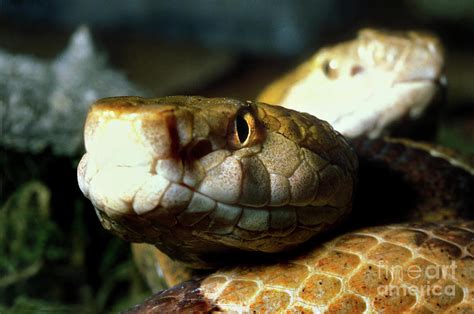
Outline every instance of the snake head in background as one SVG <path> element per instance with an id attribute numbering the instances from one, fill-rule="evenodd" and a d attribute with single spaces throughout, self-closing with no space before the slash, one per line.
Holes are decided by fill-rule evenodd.
<path id="1" fill-rule="evenodd" d="M 78 168 L 78 179 L 81 190 L 93 203 L 104 227 L 130 241 L 152 243 L 170 256 L 197 267 L 218 263 L 224 254 L 240 250 L 271 253 L 291 248 L 332 227 L 351 210 L 358 161 L 355 154 L 344 138 L 327 123 L 312 116 L 284 108 L 260 103 L 243 102 L 231 99 L 176 96 L 153 99 L 134 97 L 103 98 L 92 105 L 85 127 L 85 153 Z"/>
<path id="2" fill-rule="evenodd" d="M 413 137 L 413 129 L 426 128 L 428 133 L 434 130 L 436 121 L 433 112 L 433 103 L 442 103 L 442 91 L 445 80 L 443 75 L 444 61 L 443 47 L 436 36 L 426 33 L 412 31 L 406 32 L 390 32 L 363 28 L 355 39 L 319 50 L 314 56 L 290 73 L 267 87 L 258 97 L 258 101 L 279 105 L 303 112 L 307 112 L 329 122 L 338 131 L 350 139 L 364 134 L 372 138 L 383 135 L 408 136 Z M 419 137 L 429 137 L 430 134 L 415 135 Z"/>

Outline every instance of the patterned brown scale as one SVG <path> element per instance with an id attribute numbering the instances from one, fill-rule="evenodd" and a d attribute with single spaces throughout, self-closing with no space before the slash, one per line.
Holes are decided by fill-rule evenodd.
<path id="1" fill-rule="evenodd" d="M 473 220 L 474 197 L 471 195 L 474 188 L 474 171 L 472 167 L 463 163 L 458 159 L 446 155 L 444 151 L 433 145 L 420 144 L 409 140 L 388 138 L 367 140 L 362 138 L 351 141 L 359 157 L 360 169 L 358 179 L 358 188 L 354 205 L 362 215 L 353 218 L 363 217 L 362 224 L 368 225 L 409 221 L 443 221 L 456 219 L 462 217 Z M 384 204 L 384 213 L 383 217 L 377 214 L 380 210 L 380 204 Z M 462 233 L 457 237 L 462 238 Z M 453 237 L 457 234 L 453 232 Z"/>
<path id="2" fill-rule="evenodd" d="M 371 312 L 398 313 L 406 311 L 414 313 L 433 313 L 444 311 L 451 313 L 470 313 L 474 307 L 474 256 L 462 248 L 474 244 L 474 229 L 465 222 L 447 224 L 407 224 L 368 228 L 344 235 L 310 249 L 301 256 L 296 256 L 282 263 L 230 268 L 225 268 L 201 279 L 196 287 L 196 281 L 187 282 L 180 285 L 180 289 L 187 290 L 189 286 L 195 285 L 195 290 L 185 298 L 197 303 L 197 307 L 187 310 L 194 311 L 204 304 L 215 311 L 250 313 L 255 311 L 259 313 L 279 312 L 284 313 L 318 312 L 331 313 L 362 313 Z M 160 313 L 173 304 L 175 310 L 186 310 L 174 302 L 165 302 L 165 296 L 162 291 L 128 312 L 130 313 L 142 312 L 147 308 L 149 313 Z M 448 250 L 429 249 L 425 244 L 432 242 L 444 242 Z M 462 233 L 462 244 L 451 241 L 452 234 Z M 313 258 L 308 258 L 312 251 L 317 252 Z M 459 251 L 463 253 L 454 255 L 451 253 Z M 367 243 L 360 240 L 371 238 Z M 152 309 L 149 304 L 156 304 Z"/>

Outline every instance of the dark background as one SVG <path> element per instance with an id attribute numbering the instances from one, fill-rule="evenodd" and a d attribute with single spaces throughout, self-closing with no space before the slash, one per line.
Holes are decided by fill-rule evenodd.
<path id="1" fill-rule="evenodd" d="M 97 47 L 108 55 L 110 65 L 126 74 L 129 80 L 148 90 L 155 96 L 178 94 L 198 94 L 209 97 L 220 96 L 253 99 L 264 86 L 296 65 L 322 46 L 353 38 L 360 27 L 379 27 L 389 29 L 427 29 L 439 35 L 446 48 L 449 89 L 446 105 L 443 109 L 437 142 L 469 154 L 474 153 L 474 1 L 447 1 L 438 0 L 396 1 L 262 0 L 168 1 L 139 0 L 135 1 L 82 1 L 0 0 L 0 47 L 11 53 L 29 54 L 42 59 L 52 59 L 66 47 L 70 35 L 80 25 L 89 25 Z M 21 153 L 9 148 L 1 148 L 0 227 L 9 226 L 10 232 L 0 232 L 0 312 L 71 311 L 99 312 L 123 309 L 149 295 L 131 260 L 128 245 L 108 234 L 100 225 L 90 204 L 82 196 L 77 187 L 75 170 L 79 157 L 56 157 L 49 149 L 39 154 Z M 45 214 L 40 216 L 32 208 Z"/>

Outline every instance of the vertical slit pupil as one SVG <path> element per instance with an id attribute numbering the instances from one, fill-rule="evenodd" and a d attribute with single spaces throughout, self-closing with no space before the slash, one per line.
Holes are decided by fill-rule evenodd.
<path id="1" fill-rule="evenodd" d="M 249 135 L 249 127 L 247 122 L 243 116 L 242 115 L 238 115 L 236 119 L 236 129 L 239 140 L 242 145 L 247 139 Z"/>

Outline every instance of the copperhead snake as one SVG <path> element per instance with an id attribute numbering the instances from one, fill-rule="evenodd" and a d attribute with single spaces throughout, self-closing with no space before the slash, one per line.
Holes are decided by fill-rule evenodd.
<path id="1" fill-rule="evenodd" d="M 171 270 L 185 266 L 183 274 L 169 274 L 166 278 L 174 287 L 160 292 L 136 307 L 130 312 L 296 312 L 360 313 L 377 312 L 474 312 L 474 223 L 466 220 L 446 221 L 472 217 L 473 167 L 455 158 L 448 150 L 408 140 L 383 137 L 413 135 L 419 125 L 432 126 L 432 112 L 441 93 L 443 54 L 441 45 L 435 36 L 415 32 L 397 33 L 363 30 L 355 40 L 324 49 L 294 71 L 268 87 L 255 102 L 192 96 L 174 96 L 152 99 L 136 97 L 117 97 L 98 100 L 90 109 L 85 128 L 85 153 L 78 168 L 78 183 L 84 195 L 90 199 L 104 227 L 128 241 L 150 243 L 165 253 L 155 253 Z M 181 283 L 191 275 L 190 267 L 201 269 L 201 276 Z M 146 245 L 134 247 L 141 254 L 158 251 Z M 429 277 L 428 269 L 443 270 L 438 277 Z M 172 263 L 166 255 L 178 261 Z"/>

